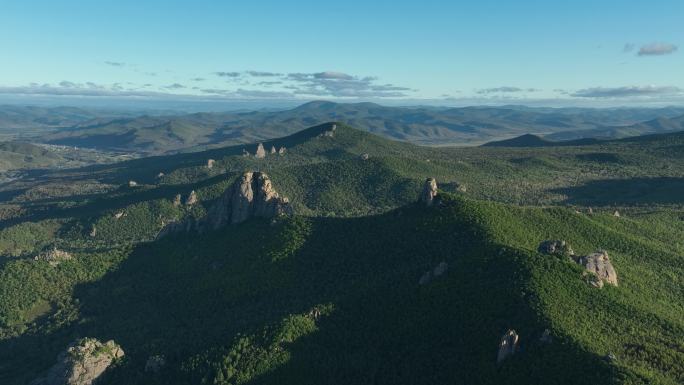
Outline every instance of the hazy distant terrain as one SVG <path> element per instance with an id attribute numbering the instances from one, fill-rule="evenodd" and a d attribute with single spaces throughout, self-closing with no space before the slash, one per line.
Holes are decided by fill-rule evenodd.
<path id="1" fill-rule="evenodd" d="M 111 113 L 70 108 L 36 108 L 0 107 L 0 133 L 45 143 L 98 149 L 104 151 L 134 152 L 145 154 L 160 154 L 183 151 L 192 151 L 234 144 L 247 143 L 287 135 L 310 126 L 329 121 L 340 121 L 370 132 L 392 139 L 427 145 L 478 145 L 489 141 L 510 138 L 529 133 L 557 140 L 591 137 L 615 138 L 653 133 L 671 132 L 684 129 L 684 108 L 652 108 L 594 109 L 570 108 L 563 109 L 533 108 L 519 106 L 447 108 L 421 107 L 388 107 L 370 103 L 349 104 L 326 102 L 311 102 L 293 109 L 278 111 L 266 111 L 137 116 L 133 113 L 121 113 L 117 117 Z"/>

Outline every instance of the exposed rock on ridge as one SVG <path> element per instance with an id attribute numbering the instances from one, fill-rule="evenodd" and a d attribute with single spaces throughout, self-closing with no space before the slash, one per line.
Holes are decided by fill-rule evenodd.
<path id="1" fill-rule="evenodd" d="M 576 262 L 585 267 L 586 270 L 596 276 L 595 280 L 590 281 L 591 284 L 596 287 L 603 287 L 604 282 L 618 287 L 618 281 L 617 274 L 610 260 L 607 252 L 603 251 L 597 251 L 588 255 L 577 258 Z"/>
<path id="2" fill-rule="evenodd" d="M 211 228 L 217 228 L 229 223 L 234 224 L 240 223 L 252 217 L 274 218 L 278 216 L 291 214 L 292 210 L 288 199 L 279 195 L 273 187 L 270 178 L 263 172 L 246 172 L 226 191 L 209 213 L 207 218 Z"/>
<path id="3" fill-rule="evenodd" d="M 205 217 L 199 220 L 191 218 L 181 221 L 172 222 L 165 226 L 156 237 L 160 238 L 173 233 L 196 231 L 203 231 L 209 229 L 216 229 L 229 224 L 237 224 L 245 221 L 253 217 L 272 218 L 284 215 L 291 215 L 293 211 L 288 199 L 280 196 L 274 188 L 269 177 L 264 172 L 245 172 L 233 185 L 229 187 L 210 209 Z"/>
<path id="4" fill-rule="evenodd" d="M 424 184 L 423 190 L 420 197 L 420 201 L 427 206 L 432 206 L 434 202 L 437 195 L 437 191 L 438 189 L 436 180 L 433 178 L 428 178 Z"/>
<path id="5" fill-rule="evenodd" d="M 90 385 L 99 378 L 114 361 L 124 356 L 124 352 L 118 344 L 111 340 L 105 343 L 93 338 L 84 338 L 73 343 L 63 352 L 58 357 L 58 362 L 52 366 L 45 377 L 32 381 L 29 385 Z"/>

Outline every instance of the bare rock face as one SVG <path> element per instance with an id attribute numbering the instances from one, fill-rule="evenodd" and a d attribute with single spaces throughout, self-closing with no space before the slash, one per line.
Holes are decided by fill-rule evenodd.
<path id="1" fill-rule="evenodd" d="M 176 207 L 180 206 L 181 204 L 181 194 L 176 194 L 173 200 L 173 206 Z"/>
<path id="2" fill-rule="evenodd" d="M 420 197 L 420 201 L 427 206 L 432 206 L 437 195 L 437 181 L 433 178 L 428 178 L 424 184 L 423 190 Z"/>
<path id="3" fill-rule="evenodd" d="M 546 240 L 541 242 L 538 248 L 539 252 L 544 254 L 564 256 L 573 256 L 574 252 L 570 246 L 566 241 L 562 240 Z"/>
<path id="4" fill-rule="evenodd" d="M 514 329 L 509 329 L 502 337 L 500 342 L 499 347 L 497 358 L 497 364 L 499 364 L 507 358 L 512 355 L 516 353 L 518 349 L 519 338 L 517 334 Z"/>
<path id="5" fill-rule="evenodd" d="M 73 343 L 63 352 L 58 357 L 58 362 L 50 369 L 45 377 L 32 381 L 29 385 L 91 385 L 101 376 L 114 361 L 124 356 L 124 352 L 118 344 L 111 340 L 105 343 L 103 343 L 94 338 L 84 338 Z"/>
<path id="6" fill-rule="evenodd" d="M 333 137 L 336 130 L 336 124 L 332 124 L 330 129 L 328 130 L 323 131 L 320 135 L 320 136 L 325 137 Z"/>
<path id="7" fill-rule="evenodd" d="M 207 219 L 213 228 L 217 228 L 229 223 L 234 224 L 240 223 L 252 217 L 274 218 L 278 216 L 291 214 L 292 210 L 288 199 L 280 196 L 273 187 L 270 178 L 263 172 L 246 172 L 225 192 L 216 205 L 210 211 Z"/>
<path id="8" fill-rule="evenodd" d="M 34 261 L 46 261 L 49 265 L 54 267 L 60 264 L 61 262 L 73 259 L 72 255 L 68 252 L 57 249 L 57 247 L 53 247 L 53 248 L 49 250 L 34 257 Z"/>
<path id="9" fill-rule="evenodd" d="M 270 154 L 276 154 L 277 152 L 276 148 L 274 147 L 276 146 L 272 146 L 270 152 Z"/>
<path id="10" fill-rule="evenodd" d="M 288 199 L 279 195 L 273 187 L 270 179 L 264 172 L 246 172 L 231 185 L 210 209 L 204 218 L 198 219 L 191 217 L 181 221 L 176 221 L 166 224 L 157 235 L 157 240 L 170 234 L 194 231 L 204 231 L 208 229 L 216 229 L 229 224 L 237 224 L 254 217 L 273 218 L 285 215 L 291 215 L 293 211 Z"/>
<path id="11" fill-rule="evenodd" d="M 582 256 L 576 259 L 577 263 L 585 267 L 588 272 L 595 275 L 596 279 L 589 282 L 596 287 L 603 287 L 604 283 L 607 283 L 618 287 L 618 281 L 617 274 L 612 264 L 606 251 L 597 251 L 586 256 Z"/>
<path id="12" fill-rule="evenodd" d="M 257 147 L 257 149 L 255 153 L 255 157 L 261 159 L 261 158 L 265 158 L 266 154 L 265 150 L 262 143 L 259 143 Z"/>
<path id="13" fill-rule="evenodd" d="M 213 168 L 215 164 L 215 160 L 213 159 L 208 159 L 207 162 L 206 166 L 208 169 L 212 169 Z"/>
<path id="14" fill-rule="evenodd" d="M 197 203 L 198 202 L 198 198 L 196 192 L 193 190 L 192 190 L 185 202 L 186 206 L 191 206 Z"/>
<path id="15" fill-rule="evenodd" d="M 284 147 L 280 147 L 278 151 L 279 156 L 280 155 L 284 155 L 286 151 L 286 148 Z"/>
<path id="16" fill-rule="evenodd" d="M 614 217 L 618 217 L 619 218 L 621 216 L 618 210 L 615 210 L 613 214 Z"/>

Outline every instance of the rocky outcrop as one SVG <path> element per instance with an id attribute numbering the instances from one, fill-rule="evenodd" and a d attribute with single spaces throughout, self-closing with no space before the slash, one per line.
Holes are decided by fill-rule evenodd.
<path id="1" fill-rule="evenodd" d="M 265 150 L 262 143 L 259 143 L 257 147 L 257 149 L 255 153 L 255 157 L 261 159 L 261 158 L 265 158 L 266 154 Z"/>
<path id="2" fill-rule="evenodd" d="M 319 135 L 322 137 L 333 137 L 336 130 L 336 124 L 332 124 L 330 129 L 329 130 L 325 130 Z"/>
<path id="3" fill-rule="evenodd" d="M 185 205 L 187 206 L 191 206 L 197 203 L 198 202 L 198 198 L 196 193 L 193 189 L 186 200 Z"/>
<path id="4" fill-rule="evenodd" d="M 54 267 L 58 265 L 64 261 L 70 260 L 73 258 L 71 254 L 65 251 L 60 250 L 55 247 L 34 257 L 34 261 L 46 261 L 49 265 Z"/>
<path id="5" fill-rule="evenodd" d="M 443 275 L 448 269 L 448 264 L 444 261 L 437 265 L 434 269 L 429 270 L 423 274 L 419 280 L 419 285 L 424 285 L 428 284 L 434 280 L 434 279 L 439 277 Z"/>
<path id="6" fill-rule="evenodd" d="M 211 229 L 216 229 L 229 224 L 237 224 L 254 217 L 273 218 L 285 215 L 291 215 L 293 211 L 288 199 L 280 196 L 273 186 L 269 177 L 264 172 L 246 172 L 231 185 L 208 211 L 207 215 L 201 219 L 191 217 L 181 221 L 177 221 L 166 224 L 157 235 L 158 239 L 170 234 L 183 232 L 200 231 Z"/>
<path id="7" fill-rule="evenodd" d="M 208 222 L 212 228 L 217 228 L 229 223 L 234 224 L 240 223 L 252 217 L 274 218 L 278 216 L 291 214 L 292 210 L 288 199 L 279 195 L 273 187 L 270 178 L 263 172 L 246 172 L 227 190 L 208 214 Z"/>
<path id="8" fill-rule="evenodd" d="M 134 187 L 138 186 L 138 183 L 135 181 L 131 180 L 128 182 L 128 186 L 130 187 Z"/>
<path id="9" fill-rule="evenodd" d="M 618 287 L 618 280 L 616 271 L 613 266 L 606 251 L 599 250 L 586 256 L 583 256 L 576 258 L 576 262 L 583 266 L 587 271 L 592 274 L 590 282 L 591 285 L 597 287 L 603 287 L 604 283 L 607 283 Z"/>
<path id="10" fill-rule="evenodd" d="M 368 153 L 364 153 L 360 155 L 360 159 L 365 161 L 369 159 L 369 155 Z"/>
<path id="11" fill-rule="evenodd" d="M 173 200 L 173 206 L 176 207 L 180 206 L 181 204 L 181 198 L 182 200 L 181 194 L 176 194 Z"/>
<path id="12" fill-rule="evenodd" d="M 433 178 L 428 178 L 425 182 L 423 188 L 420 198 L 420 201 L 427 206 L 432 206 L 434 202 L 437 195 L 437 189 L 438 189 L 436 180 Z"/>
<path id="13" fill-rule="evenodd" d="M 121 347 L 111 340 L 105 343 L 93 338 L 85 338 L 72 343 L 67 349 L 58 356 L 58 362 L 50 369 L 45 377 L 32 381 L 29 385 L 91 385 L 110 367 L 112 363 L 124 356 L 124 352 Z"/>
<path id="14" fill-rule="evenodd" d="M 615 210 L 613 214 L 614 217 L 618 217 L 619 218 L 621 216 L 618 210 Z"/>
<path id="15" fill-rule="evenodd" d="M 276 148 L 274 147 L 276 146 L 272 146 L 270 152 L 270 154 L 276 154 L 277 152 Z"/>
<path id="16" fill-rule="evenodd" d="M 280 147 L 278 151 L 279 156 L 280 155 L 284 155 L 286 151 L 286 148 L 284 147 Z"/>
<path id="17" fill-rule="evenodd" d="M 514 354 L 518 351 L 519 338 L 515 330 L 509 329 L 502 337 L 499 344 L 499 348 L 497 358 L 497 364 L 499 364 L 505 360 L 505 359 Z"/>
<path id="18" fill-rule="evenodd" d="M 538 248 L 538 252 L 544 254 L 564 256 L 573 256 L 574 252 L 570 246 L 566 241 L 562 240 L 546 240 L 541 242 Z"/>
<path id="19" fill-rule="evenodd" d="M 213 159 L 208 159 L 207 162 L 206 166 L 208 169 L 212 169 L 213 168 L 215 164 L 215 160 Z"/>

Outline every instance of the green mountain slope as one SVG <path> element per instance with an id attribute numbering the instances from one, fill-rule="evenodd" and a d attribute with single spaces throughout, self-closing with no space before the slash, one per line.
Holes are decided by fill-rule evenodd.
<path id="1" fill-rule="evenodd" d="M 10 185 L 1 191 L 0 268 L 0 383 L 25 384 L 49 370 L 60 351 L 79 336 L 117 341 L 127 355 L 103 376 L 101 384 L 309 384 L 332 383 L 433 384 L 437 383 L 512 384 L 676 384 L 684 381 L 683 302 L 684 245 L 677 241 L 684 230 L 681 188 L 684 134 L 668 134 L 582 146 L 523 148 L 429 148 L 394 142 L 337 123 L 333 136 L 329 123 L 265 143 L 265 149 L 286 147 L 285 155 L 269 154 L 263 159 L 243 156 L 241 146 L 55 172 Z M 279 220 L 256 219 L 204 233 L 181 233 L 154 240 L 168 221 L 204 216 L 226 188 L 245 170 L 266 171 L 279 193 L 290 198 L 296 216 Z M 537 245 L 547 239 L 566 239 L 580 256 L 604 248 L 618 272 L 619 286 L 597 289 L 587 284 L 582 268 L 568 258 L 538 254 Z M 442 187 L 441 203 L 429 208 L 415 203 L 425 177 L 436 177 Z M 496 362 L 499 339 L 510 328 L 519 333 L 521 350 L 498 366 Z M 73 256 L 55 265 L 33 258 L 53 246 Z M 192 206 L 172 204 L 176 193 L 186 197 L 194 189 L 200 202 Z M 158 373 L 144 370 L 148 359 L 163 354 L 166 364 Z M 83 192 L 66 195 L 49 190 L 57 180 Z M 444 262 L 447 272 L 422 285 L 421 278 Z M 629 193 L 619 186 L 646 180 L 646 187 Z M 647 182 L 669 178 L 664 190 Z M 539 340 L 547 328 L 553 342 Z M 590 215 L 584 204 L 595 206 Z"/>

